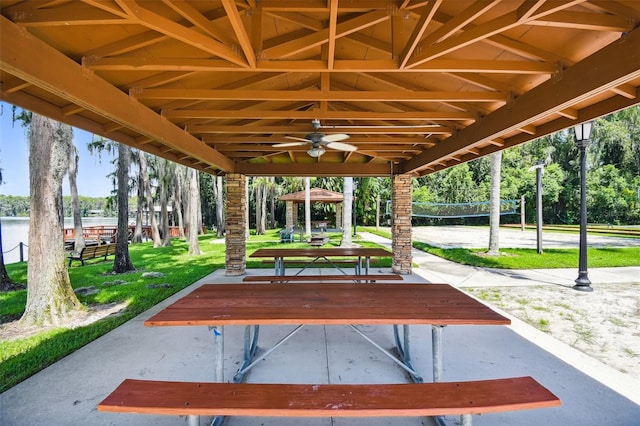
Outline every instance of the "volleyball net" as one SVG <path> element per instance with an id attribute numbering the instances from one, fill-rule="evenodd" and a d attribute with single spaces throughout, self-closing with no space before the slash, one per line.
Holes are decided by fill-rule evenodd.
<path id="1" fill-rule="evenodd" d="M 447 218 L 454 218 L 475 217 L 490 216 L 490 201 L 483 202 L 453 203 L 434 203 L 412 202 L 412 216 L 418 217 L 442 219 Z M 501 200 L 500 205 L 500 215 L 517 214 L 517 206 L 518 200 Z M 386 201 L 386 214 L 392 214 L 392 209 L 391 200 Z"/>

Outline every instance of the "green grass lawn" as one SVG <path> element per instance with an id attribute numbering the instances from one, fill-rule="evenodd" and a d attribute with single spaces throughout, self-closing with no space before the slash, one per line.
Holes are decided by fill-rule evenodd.
<path id="1" fill-rule="evenodd" d="M 0 342 L 0 392 L 4 391 L 153 306 L 205 276 L 225 266 L 225 245 L 211 234 L 200 236 L 200 247 L 203 253 L 199 256 L 187 256 L 188 243 L 177 239 L 172 240 L 172 246 L 154 249 L 150 242 L 130 246 L 130 253 L 136 272 L 117 275 L 111 274 L 112 262 L 91 261 L 85 266 L 73 266 L 68 270 L 73 289 L 88 288 L 96 292 L 78 297 L 85 306 L 126 303 L 126 307 L 119 315 L 111 316 L 87 326 L 71 329 L 59 328 L 40 333 L 35 336 Z M 521 249 L 510 249 L 500 250 L 505 254 L 498 257 L 482 256 L 481 250 L 455 249 L 441 249 L 414 242 L 414 247 L 456 262 L 485 267 L 524 269 L 533 268 L 575 267 L 578 255 L 577 250 L 567 249 L 547 250 L 539 256 L 535 250 Z M 640 249 L 635 248 L 619 249 L 589 249 L 589 267 L 622 266 L 636 266 L 640 264 Z M 22 315 L 26 301 L 26 289 L 8 293 L 0 294 L 0 324 L 17 319 Z M 290 248 L 309 247 L 306 242 L 279 244 L 279 232 L 275 230 L 261 236 L 250 236 L 247 245 L 247 256 L 259 248 L 279 246 Z M 26 283 L 27 263 L 7 264 L 7 269 L 14 282 Z M 325 247 L 340 245 L 341 234 L 330 233 L 330 240 Z M 247 268 L 261 268 L 261 259 L 251 259 L 247 257 Z M 366 247 L 378 246 L 354 236 L 354 242 Z M 160 272 L 164 276 L 152 278 L 143 277 L 144 272 Z M 380 266 L 387 267 L 391 266 L 391 259 L 382 259 Z M 362 231 L 375 232 L 373 228 L 358 228 Z M 378 234 L 390 238 L 387 232 Z"/>
<path id="2" fill-rule="evenodd" d="M 500 250 L 501 256 L 486 256 L 484 249 L 474 249 L 458 248 L 444 249 L 432 246 L 428 244 L 414 241 L 412 247 L 457 263 L 474 266 L 507 269 L 534 269 L 557 268 L 571 268 L 577 266 L 579 253 L 579 249 L 545 249 L 542 254 L 538 254 L 536 249 L 530 249 L 508 248 Z M 640 266 L 640 248 L 588 248 L 588 265 L 593 268 L 606 267 Z M 390 233 L 383 231 L 377 231 L 373 228 L 364 228 L 363 231 L 370 232 L 391 239 Z"/>

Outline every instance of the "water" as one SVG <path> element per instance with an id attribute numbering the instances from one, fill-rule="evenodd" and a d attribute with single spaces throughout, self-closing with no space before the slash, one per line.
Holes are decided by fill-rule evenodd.
<path id="1" fill-rule="evenodd" d="M 5 264 L 20 262 L 20 255 L 18 246 L 21 241 L 28 246 L 29 217 L 1 217 L 2 234 L 2 244 Z M 81 219 L 84 226 L 117 225 L 117 218 L 113 217 L 85 217 Z M 64 220 L 64 228 L 73 228 L 73 219 L 69 217 Z M 25 245 L 24 250 L 24 260 L 27 261 L 27 248 Z"/>

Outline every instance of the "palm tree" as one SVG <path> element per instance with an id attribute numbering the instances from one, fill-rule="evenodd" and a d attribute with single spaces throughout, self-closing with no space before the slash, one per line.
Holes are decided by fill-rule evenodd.
<path id="1" fill-rule="evenodd" d="M 351 235 L 352 231 L 352 212 L 353 190 L 353 177 L 344 177 L 344 184 L 343 207 L 343 227 L 342 236 L 341 247 L 352 247 L 352 239 Z"/>
<path id="2" fill-rule="evenodd" d="M 194 169 L 190 168 L 188 174 L 189 185 L 188 198 L 188 236 L 189 246 L 188 253 L 191 255 L 197 255 L 201 254 L 198 242 L 198 236 L 199 232 L 198 227 L 199 222 L 198 217 L 199 208 L 198 207 L 199 201 L 198 178 L 198 171 Z"/>
<path id="3" fill-rule="evenodd" d="M 501 199 L 500 193 L 501 173 L 502 151 L 498 151 L 491 154 L 491 182 L 490 205 L 490 231 L 489 246 L 487 254 L 494 256 L 499 255 L 499 235 Z"/>

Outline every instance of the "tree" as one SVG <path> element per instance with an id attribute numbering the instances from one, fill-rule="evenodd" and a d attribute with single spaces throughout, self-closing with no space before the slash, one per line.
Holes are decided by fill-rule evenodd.
<path id="1" fill-rule="evenodd" d="M 166 247 L 171 245 L 168 214 L 169 192 L 173 190 L 173 180 L 175 173 L 174 163 L 162 158 L 157 158 L 156 164 L 157 168 L 159 189 L 159 200 L 161 208 L 160 217 L 161 218 L 160 223 L 162 232 L 162 246 Z"/>
<path id="2" fill-rule="evenodd" d="M 73 144 L 71 144 L 69 152 L 70 156 L 69 161 L 68 173 L 71 198 L 75 237 L 74 250 L 79 253 L 85 245 L 85 242 L 82 223 L 82 217 L 77 186 L 77 177 L 79 158 L 77 150 Z"/>
<path id="3" fill-rule="evenodd" d="M 216 233 L 218 237 L 222 237 L 225 232 L 224 203 L 223 180 L 223 176 L 216 176 L 215 188 L 216 206 Z"/>
<path id="4" fill-rule="evenodd" d="M 353 191 L 353 177 L 344 177 L 343 208 L 343 225 L 341 247 L 352 247 L 352 213 Z"/>
<path id="5" fill-rule="evenodd" d="M 29 153 L 30 185 L 31 200 L 30 205 L 29 238 L 27 279 L 28 285 L 25 311 L 21 319 L 23 323 L 40 325 L 61 324 L 75 312 L 83 309 L 71 286 L 65 260 L 64 242 L 61 237 L 63 229 L 62 204 L 62 179 L 68 167 L 72 133 L 70 127 L 36 114 L 32 114 L 29 135 L 30 148 Z"/>
<path id="6" fill-rule="evenodd" d="M 500 222 L 501 200 L 500 188 L 501 182 L 501 171 L 502 151 L 498 151 L 491 154 L 491 181 L 490 204 L 490 230 L 488 254 L 494 256 L 499 255 L 499 232 Z"/>
<path id="7" fill-rule="evenodd" d="M 304 177 L 305 191 L 305 234 L 309 236 L 311 235 L 311 214 L 310 191 L 310 177 Z"/>
<path id="8" fill-rule="evenodd" d="M 116 237 L 116 248 L 115 257 L 112 269 L 114 273 L 123 273 L 136 270 L 131 261 L 128 249 L 128 212 L 129 176 L 131 150 L 127 145 L 118 144 L 118 163 L 117 178 L 118 184 L 117 196 L 118 212 L 118 221 Z"/>
<path id="9" fill-rule="evenodd" d="M 185 180 L 186 166 L 182 165 L 177 165 L 175 169 L 174 181 L 173 185 L 174 191 L 174 212 L 177 216 L 178 222 L 179 238 L 185 238 L 184 226 L 183 209 L 183 195 L 186 191 L 185 190 Z"/>
<path id="10" fill-rule="evenodd" d="M 253 182 L 255 197 L 256 225 L 256 235 L 263 235 L 266 231 L 266 215 L 267 193 L 267 182 L 266 178 L 262 177 L 263 178 L 254 178 Z"/>
<path id="11" fill-rule="evenodd" d="M 190 168 L 188 172 L 189 187 L 188 196 L 188 213 L 189 217 L 188 222 L 188 231 L 187 233 L 189 245 L 188 254 L 193 255 L 200 255 L 201 253 L 199 246 L 198 239 L 199 230 L 198 229 L 198 204 L 199 200 L 198 179 L 198 172 L 194 169 Z"/>
<path id="12" fill-rule="evenodd" d="M 150 221 L 153 244 L 154 248 L 160 247 L 162 244 L 159 234 L 158 226 L 155 217 L 155 209 L 151 191 L 151 187 L 149 177 L 149 170 L 146 155 L 144 152 L 139 150 L 138 155 L 140 170 L 141 184 L 142 184 L 148 211 L 150 216 Z"/>

